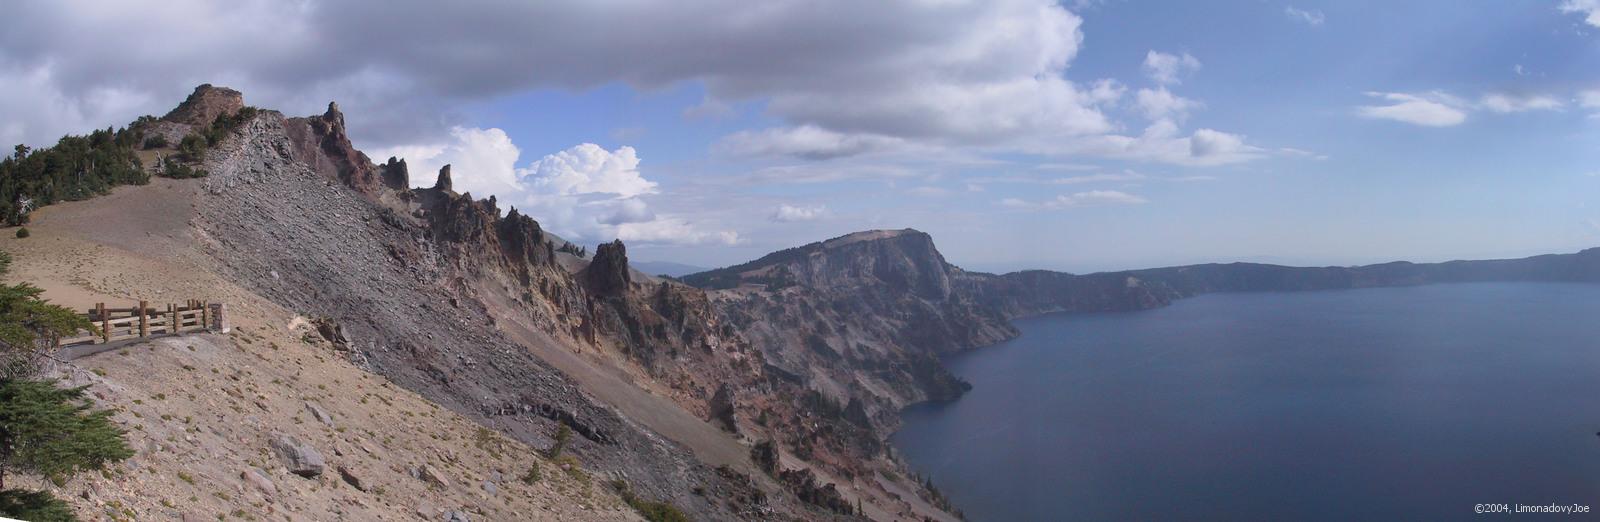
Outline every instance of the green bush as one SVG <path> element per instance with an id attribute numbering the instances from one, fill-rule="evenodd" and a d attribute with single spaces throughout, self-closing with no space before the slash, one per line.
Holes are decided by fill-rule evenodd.
<path id="1" fill-rule="evenodd" d="M 26 227 L 19 227 L 14 234 L 16 238 L 26 238 L 31 236 L 29 231 Z"/>
<path id="2" fill-rule="evenodd" d="M 184 179 L 204 177 L 209 175 L 208 171 L 194 168 L 175 160 L 170 160 L 165 163 L 165 167 L 161 175 L 164 177 L 175 179 Z"/>
<path id="3" fill-rule="evenodd" d="M 169 143 L 166 137 L 160 134 L 155 134 L 146 137 L 143 142 L 143 148 L 146 149 L 160 148 L 167 147 Z"/>
<path id="4" fill-rule="evenodd" d="M 0 515 L 12 518 L 36 522 L 73 522 L 77 519 L 67 504 L 46 491 L 31 491 L 18 489 L 0 490 Z"/>

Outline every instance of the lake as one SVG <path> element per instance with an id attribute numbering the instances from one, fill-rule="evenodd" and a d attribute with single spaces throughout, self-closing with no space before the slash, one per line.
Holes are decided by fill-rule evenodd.
<path id="1" fill-rule="evenodd" d="M 974 521 L 1114 519 L 1249 520 L 1472 519 L 1476 504 L 1600 506 L 1600 284 L 1488 283 L 1293 293 L 1214 294 L 1183 300 L 1163 309 L 1128 313 L 1058 314 L 1018 321 L 1020 338 L 948 359 L 950 368 L 975 388 L 957 402 L 913 406 L 906 411 L 904 428 L 892 439 L 901 456 L 933 480 Z M 1588 520 L 1589 516 L 1539 515 L 1547 519 Z"/>

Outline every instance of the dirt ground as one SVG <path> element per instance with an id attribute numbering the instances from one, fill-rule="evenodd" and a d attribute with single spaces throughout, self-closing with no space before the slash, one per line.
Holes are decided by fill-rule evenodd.
<path id="1" fill-rule="evenodd" d="M 206 267 L 189 222 L 201 181 L 156 179 L 146 187 L 121 187 L 108 197 L 47 207 L 34 214 L 29 238 L 17 239 L 6 229 L 0 247 L 15 257 L 7 282 L 29 282 L 45 289 L 48 300 L 76 308 L 131 305 L 140 299 L 161 303 L 200 299 L 226 303 L 235 329 L 230 335 L 208 334 L 161 338 L 61 364 L 54 373 L 74 384 L 87 385 L 99 406 L 117 411 L 113 419 L 125 428 L 136 456 L 101 473 L 83 474 L 59 486 L 35 479 L 32 486 L 51 490 L 72 502 L 85 520 L 445 520 L 455 511 L 472 520 L 638 520 L 603 478 L 544 458 L 537 449 L 501 436 L 354 366 L 314 336 L 305 320 L 215 275 Z M 293 435 L 326 458 L 326 470 L 313 479 L 291 474 L 267 442 L 277 434 Z M 535 465 L 541 470 L 538 481 L 521 480 Z M 360 487 L 343 477 L 342 467 Z"/>

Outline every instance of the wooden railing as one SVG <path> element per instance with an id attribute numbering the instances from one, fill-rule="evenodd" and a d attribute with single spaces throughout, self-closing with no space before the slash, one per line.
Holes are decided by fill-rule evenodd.
<path id="1" fill-rule="evenodd" d="M 176 334 L 182 332 L 207 330 L 215 320 L 212 304 L 199 300 L 188 300 L 182 307 L 174 303 L 153 307 L 146 301 L 141 301 L 137 307 L 119 308 L 109 308 L 102 302 L 82 314 L 101 331 L 97 332 L 79 331 L 80 335 L 62 338 L 57 341 L 58 346 L 107 343 L 119 340 Z"/>

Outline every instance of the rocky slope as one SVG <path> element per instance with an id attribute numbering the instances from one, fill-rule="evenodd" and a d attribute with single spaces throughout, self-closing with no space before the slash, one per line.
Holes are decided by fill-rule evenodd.
<path id="1" fill-rule="evenodd" d="M 796 382 L 771 377 L 761 352 L 729 326 L 702 290 L 631 271 L 621 242 L 601 246 L 589 262 L 555 250 L 557 241 L 527 215 L 454 191 L 448 166 L 431 187 L 411 190 L 405 163 L 395 158 L 377 166 L 351 146 L 336 104 L 320 117 L 290 118 L 269 110 L 254 112 L 207 152 L 202 194 L 195 203 L 196 242 L 221 272 L 249 290 L 326 324 L 335 347 L 352 361 L 455 412 L 536 448 L 550 445 L 560 425 L 577 434 L 568 450 L 586 466 L 626 482 L 642 498 L 668 502 L 703 520 L 847 518 L 859 510 L 876 519 L 949 517 L 916 497 L 917 487 L 890 490 L 864 470 L 869 463 L 899 477 L 899 466 L 882 458 L 870 432 L 832 413 L 839 406 L 817 400 Z M 766 470 L 750 461 L 750 445 L 781 434 L 809 434 L 806 452 L 784 453 L 783 466 Z"/>

